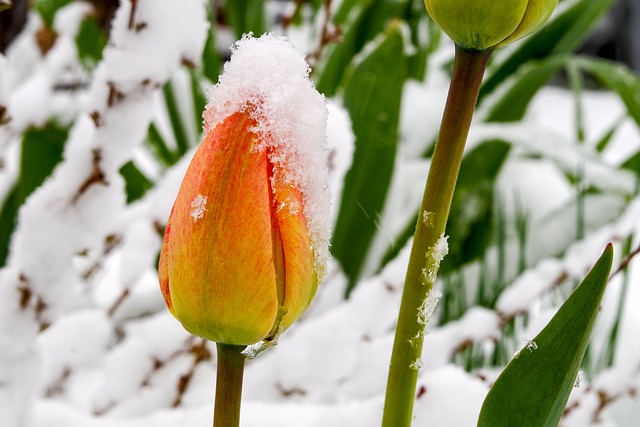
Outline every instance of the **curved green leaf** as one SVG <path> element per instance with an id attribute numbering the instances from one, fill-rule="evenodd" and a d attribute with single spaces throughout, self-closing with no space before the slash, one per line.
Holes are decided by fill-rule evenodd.
<path id="1" fill-rule="evenodd" d="M 550 78 L 560 70 L 566 64 L 566 59 L 563 55 L 562 57 L 552 57 L 539 61 L 533 61 L 523 67 L 523 71 L 514 77 L 512 86 L 491 106 L 487 115 L 486 120 L 490 122 L 512 122 L 517 121 L 523 118 L 531 101 L 540 88 L 546 84 Z"/>
<path id="2" fill-rule="evenodd" d="M 67 129 L 52 121 L 41 128 L 30 128 L 24 134 L 21 145 L 20 168 L 20 174 L 13 190 L 8 194 L 0 211 L 0 266 L 4 265 L 7 257 L 11 238 L 16 223 L 19 208 L 25 201 L 49 176 L 62 159 L 64 147 L 68 134 Z"/>
<path id="3" fill-rule="evenodd" d="M 332 245 L 332 252 L 341 263 L 352 285 L 357 280 L 370 245 L 376 231 L 377 218 L 383 208 L 392 176 L 397 147 L 399 118 L 402 89 L 406 73 L 406 60 L 404 56 L 404 41 L 400 23 L 395 21 L 380 40 L 374 41 L 368 56 L 362 60 L 352 73 L 345 89 L 344 102 L 352 120 L 354 133 L 356 138 L 353 164 L 345 178 L 344 189 Z"/>
<path id="4" fill-rule="evenodd" d="M 610 243 L 601 257 L 584 280 L 561 307 L 545 328 L 512 359 L 491 388 L 484 402 L 478 423 L 478 427 L 556 427 L 563 413 L 583 359 L 607 283 L 613 259 L 613 249 Z"/>
<path id="5" fill-rule="evenodd" d="M 640 76 L 627 67 L 617 62 L 594 58 L 580 57 L 574 61 L 579 68 L 590 73 L 594 77 L 602 84 L 611 90 L 615 91 L 625 105 L 628 113 L 634 120 L 639 127 L 640 125 L 640 99 L 637 97 L 640 92 Z"/>
<path id="6" fill-rule="evenodd" d="M 479 102 L 483 100 L 485 96 L 492 92 L 506 79 L 510 76 L 523 64 L 533 59 L 538 59 L 553 55 L 565 55 L 574 51 L 591 32 L 592 28 L 600 19 L 614 5 L 614 0 L 578 0 L 575 4 L 556 16 L 536 33 L 526 38 L 510 56 L 496 67 L 491 67 L 480 91 Z"/>
<path id="7" fill-rule="evenodd" d="M 366 45 L 387 28 L 391 20 L 404 16 L 409 6 L 408 0 L 357 0 L 343 3 L 335 16 L 334 24 L 342 29 L 344 34 L 340 43 L 329 44 L 320 62 L 314 71 L 314 76 L 317 90 L 328 96 L 333 96 L 344 83 L 348 73 L 348 69 L 357 55 Z"/>

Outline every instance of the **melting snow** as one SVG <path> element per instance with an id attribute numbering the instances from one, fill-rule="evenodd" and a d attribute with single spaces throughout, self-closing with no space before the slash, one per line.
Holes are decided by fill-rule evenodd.
<path id="1" fill-rule="evenodd" d="M 206 210 L 207 197 L 200 194 L 199 193 L 193 201 L 192 200 L 190 214 L 194 220 L 196 222 L 203 217 Z"/>

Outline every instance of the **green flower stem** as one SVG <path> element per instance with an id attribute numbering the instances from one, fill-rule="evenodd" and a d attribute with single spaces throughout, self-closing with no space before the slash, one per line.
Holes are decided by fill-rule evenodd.
<path id="1" fill-rule="evenodd" d="M 440 260 L 433 249 L 445 230 L 457 178 L 483 75 L 492 50 L 472 51 L 456 47 L 456 52 L 452 79 L 440 129 L 423 197 L 407 271 L 395 337 L 387 386 L 382 427 L 403 427 L 411 425 L 417 380 L 424 337 L 424 304 L 433 287 Z M 429 269 L 434 275 L 425 275 Z"/>
<path id="2" fill-rule="evenodd" d="M 217 343 L 217 370 L 215 402 L 213 427 L 238 427 L 240 422 L 240 412 L 245 358 L 241 353 L 245 346 L 236 346 L 219 343 Z"/>

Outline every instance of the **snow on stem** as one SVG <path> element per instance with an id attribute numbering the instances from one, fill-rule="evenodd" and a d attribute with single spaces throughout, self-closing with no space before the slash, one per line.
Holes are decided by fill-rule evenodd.
<path id="1" fill-rule="evenodd" d="M 382 425 L 384 427 L 409 427 L 413 418 L 413 407 L 425 330 L 427 322 L 424 318 L 425 302 L 429 303 L 440 261 L 446 253 L 446 244 L 444 233 L 454 190 L 483 75 L 492 50 L 477 52 L 456 47 L 453 75 L 438 137 L 423 197 L 421 208 L 426 221 L 420 216 L 418 220 L 405 281 L 389 372 Z"/>

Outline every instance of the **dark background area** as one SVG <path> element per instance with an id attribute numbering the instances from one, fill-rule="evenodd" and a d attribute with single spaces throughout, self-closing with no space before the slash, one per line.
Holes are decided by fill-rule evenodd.
<path id="1" fill-rule="evenodd" d="M 601 22 L 580 51 L 584 53 L 623 62 L 640 73 L 640 0 L 618 0 L 616 4 L 606 18 Z"/>

